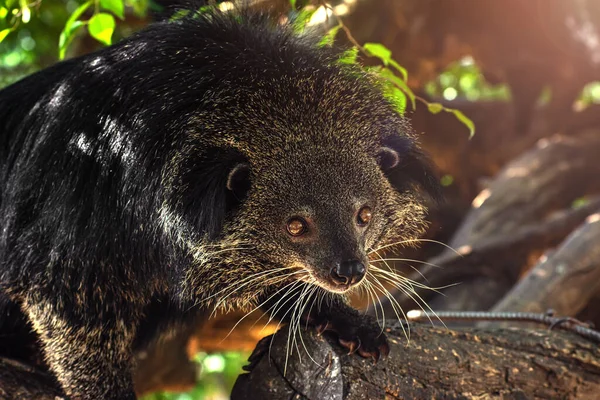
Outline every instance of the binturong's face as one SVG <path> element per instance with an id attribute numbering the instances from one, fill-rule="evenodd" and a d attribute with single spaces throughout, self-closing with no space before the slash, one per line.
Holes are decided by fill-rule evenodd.
<path id="1" fill-rule="evenodd" d="M 330 292 L 343 293 L 361 284 L 369 272 L 369 256 L 386 242 L 417 237 L 423 228 L 424 209 L 412 195 L 398 193 L 391 185 L 380 165 L 382 154 L 369 155 L 366 151 L 348 150 L 327 146 L 316 146 L 310 143 L 300 143 L 288 156 L 275 157 L 262 169 L 258 170 L 242 212 L 238 218 L 253 226 L 244 228 L 255 232 L 256 243 L 269 243 L 269 248 L 260 252 L 269 264 L 282 268 L 286 275 L 317 285 Z M 389 162 L 395 163 L 398 156 L 392 149 L 382 149 Z"/>
<path id="2" fill-rule="evenodd" d="M 263 295 L 289 285 L 311 284 L 328 292 L 341 294 L 358 287 L 369 278 L 369 259 L 383 246 L 416 239 L 425 229 L 425 211 L 418 187 L 433 191 L 435 182 L 406 123 L 371 85 L 350 77 L 343 80 L 339 75 L 317 79 L 278 80 L 229 96 L 226 103 L 219 104 L 209 113 L 200 113 L 193 122 L 203 128 L 191 128 L 202 133 L 192 133 L 184 151 L 173 158 L 178 163 L 172 168 L 182 177 L 175 193 L 182 208 L 174 212 L 198 230 L 198 238 L 191 247 L 194 259 L 183 280 L 186 290 L 201 296 L 211 292 L 215 298 L 227 297 L 226 307 L 252 305 Z M 205 148 L 210 139 L 210 150 Z"/>

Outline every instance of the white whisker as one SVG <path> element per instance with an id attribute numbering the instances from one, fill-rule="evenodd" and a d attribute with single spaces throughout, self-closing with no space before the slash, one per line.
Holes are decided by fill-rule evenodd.
<path id="1" fill-rule="evenodd" d="M 436 264 L 431 263 L 414 259 L 404 258 L 380 258 L 378 259 L 374 259 L 370 261 L 373 262 L 378 262 L 393 261 L 414 262 L 430 266 L 437 268 L 443 268 L 443 267 Z"/>
<path id="2" fill-rule="evenodd" d="M 233 331 L 245 318 L 264 305 L 275 296 L 279 293 L 285 289 L 290 285 L 296 282 L 293 282 L 289 284 L 280 289 L 270 296 L 264 301 L 258 305 L 253 309 L 238 320 L 236 324 L 232 327 L 228 334 L 222 339 L 222 341 L 228 338 Z"/>
<path id="3" fill-rule="evenodd" d="M 404 311 L 400 305 L 397 301 L 387 289 L 381 283 L 376 276 L 372 275 L 372 277 L 375 281 L 375 283 L 379 286 L 380 290 L 390 301 L 393 310 L 400 324 L 407 341 L 410 341 L 410 329 L 407 330 L 404 326 L 403 319 L 408 325 L 408 320 L 406 315 Z M 400 312 L 404 318 L 401 318 L 398 313 L 398 309 Z"/>
<path id="4" fill-rule="evenodd" d="M 455 249 L 448 245 L 442 242 L 436 240 L 430 239 L 408 239 L 388 244 L 375 249 L 371 252 L 375 252 L 395 246 L 405 244 L 409 244 L 422 242 L 426 242 L 438 244 L 450 250 L 462 258 L 462 254 Z"/>

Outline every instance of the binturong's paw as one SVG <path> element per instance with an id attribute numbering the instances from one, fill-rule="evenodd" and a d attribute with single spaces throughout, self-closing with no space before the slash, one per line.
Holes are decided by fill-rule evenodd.
<path id="1" fill-rule="evenodd" d="M 349 354 L 356 353 L 365 358 L 371 358 L 376 362 L 382 357 L 388 357 L 390 350 L 388 342 L 384 333 L 374 318 L 368 315 L 357 315 L 326 315 L 310 316 L 309 323 L 313 325 L 319 334 L 326 332 L 334 333 L 337 337 L 340 344 L 349 350 Z"/>

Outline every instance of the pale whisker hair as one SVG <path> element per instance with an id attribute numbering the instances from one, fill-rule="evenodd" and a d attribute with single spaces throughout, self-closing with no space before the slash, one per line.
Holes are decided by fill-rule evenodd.
<path id="1" fill-rule="evenodd" d="M 231 291 L 228 295 L 218 301 L 220 302 L 235 293 L 235 291 L 239 290 L 258 280 L 277 273 L 287 270 L 295 269 L 295 267 L 283 267 L 281 268 L 271 269 L 254 273 L 238 281 L 234 282 L 230 285 L 219 291 L 205 298 L 204 297 L 204 301 L 208 300 L 212 298 L 216 297 L 222 293 Z"/>
<path id="2" fill-rule="evenodd" d="M 395 261 L 408 262 L 413 262 L 422 264 L 437 268 L 443 268 L 442 266 L 432 263 L 415 259 L 405 258 L 380 258 L 376 259 L 373 259 L 370 261 L 375 262 Z M 411 267 L 416 270 L 416 268 L 412 266 Z"/>
<path id="3" fill-rule="evenodd" d="M 414 289 L 412 283 L 407 280 L 402 281 L 397 279 L 395 280 L 391 277 L 385 274 L 379 274 L 382 272 L 388 272 L 380 270 L 379 271 L 375 270 L 373 274 L 378 276 L 394 286 L 405 294 L 411 299 L 424 311 L 426 311 L 424 306 L 445 326 L 444 322 L 439 318 L 435 312 L 427 303 Z M 435 290 L 428 287 L 424 286 L 425 289 Z M 430 321 L 433 325 L 433 322 L 430 318 Z"/>
<path id="4" fill-rule="evenodd" d="M 381 283 L 376 276 L 368 272 L 367 278 L 372 278 L 375 282 L 371 283 L 370 281 L 369 283 L 373 288 L 374 291 L 377 288 L 373 285 L 376 283 L 379 287 L 380 292 L 389 299 L 393 310 L 400 324 L 407 341 L 411 340 L 410 339 L 410 329 L 407 330 L 404 323 L 402 323 L 402 319 L 406 321 L 408 321 L 407 317 L 404 311 L 397 301 L 393 296 Z M 401 318 L 398 312 L 398 309 L 403 317 Z"/>
<path id="5" fill-rule="evenodd" d="M 401 245 L 418 243 L 422 242 L 438 244 L 444 247 L 453 252 L 457 255 L 462 257 L 463 256 L 459 251 L 448 245 L 442 242 L 432 239 L 406 239 L 399 241 L 384 245 L 372 250 L 367 254 L 369 254 L 393 247 L 393 246 L 397 246 Z"/>
<path id="6" fill-rule="evenodd" d="M 370 267 L 373 271 L 386 276 L 390 279 L 399 284 L 401 283 L 406 284 L 426 290 L 434 291 L 438 294 L 443 295 L 439 290 L 454 286 L 457 284 L 451 284 L 439 287 L 432 287 L 400 275 L 392 271 L 387 271 L 371 264 Z"/>
<path id="7" fill-rule="evenodd" d="M 259 304 L 254 308 L 239 319 L 229 332 L 222 340 L 222 341 L 226 339 L 230 336 L 233 331 L 244 319 L 257 310 L 261 307 L 263 306 L 275 296 L 287 288 L 291 285 L 296 283 L 300 281 L 291 281 L 293 282 L 289 283 L 278 290 L 270 296 L 265 300 Z"/>

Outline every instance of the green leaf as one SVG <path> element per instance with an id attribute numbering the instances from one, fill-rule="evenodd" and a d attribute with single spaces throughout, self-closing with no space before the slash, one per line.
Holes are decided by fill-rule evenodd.
<path id="1" fill-rule="evenodd" d="M 71 15 L 67 21 L 65 25 L 65 27 L 63 31 L 68 31 L 71 27 L 72 24 L 76 22 L 79 18 L 88 8 L 94 4 L 94 0 L 91 0 L 87 2 L 78 7 Z"/>
<path id="2" fill-rule="evenodd" d="M 302 33 L 305 29 L 307 24 L 310 20 L 313 15 L 317 10 L 316 8 L 314 9 L 302 9 L 297 12 L 293 12 L 292 17 L 292 26 L 297 33 Z"/>
<path id="3" fill-rule="evenodd" d="M 438 103 L 427 103 L 427 105 L 429 112 L 433 114 L 437 114 L 444 110 L 444 108 L 442 104 Z"/>
<path id="4" fill-rule="evenodd" d="M 394 85 L 390 84 L 388 90 L 384 94 L 388 99 L 396 108 L 399 114 L 403 115 L 405 113 L 407 102 L 407 97 L 405 93 Z"/>
<path id="5" fill-rule="evenodd" d="M 388 68 L 382 68 L 380 72 L 379 72 L 382 77 L 387 80 L 391 82 L 402 90 L 408 97 L 411 101 L 411 105 L 414 111 L 416 107 L 416 97 L 411 89 L 410 89 L 405 81 L 394 74 L 393 71 Z"/>
<path id="6" fill-rule="evenodd" d="M 333 45 L 336 36 L 338 32 L 342 26 L 341 25 L 337 25 L 332 28 L 324 35 L 319 44 L 320 47 L 330 46 Z"/>
<path id="7" fill-rule="evenodd" d="M 379 58 L 383 63 L 386 66 L 390 65 L 395 69 L 401 74 L 404 81 L 407 81 L 408 75 L 407 70 L 392 59 L 392 52 L 388 48 L 383 45 L 379 43 L 365 43 L 363 47 L 366 52 L 371 56 Z"/>
<path id="8" fill-rule="evenodd" d="M 59 41 L 59 57 L 61 60 L 64 59 L 68 47 L 75 36 L 76 31 L 81 27 L 87 23 L 83 21 L 76 21 L 71 24 L 69 33 L 67 34 L 64 32 L 60 34 Z"/>
<path id="9" fill-rule="evenodd" d="M 470 139 L 474 136 L 475 132 L 475 126 L 472 120 L 465 116 L 461 111 L 455 109 L 451 111 L 459 121 L 463 123 L 469 130 L 469 139 Z"/>
<path id="10" fill-rule="evenodd" d="M 365 43 L 363 46 L 364 50 L 371 56 L 379 58 L 383 63 L 387 66 L 391 59 L 392 52 L 388 48 L 381 44 L 377 43 Z"/>
<path id="11" fill-rule="evenodd" d="M 445 187 L 447 187 L 453 184 L 454 182 L 454 178 L 452 175 L 448 175 L 449 174 L 442 176 L 442 178 L 440 180 L 440 184 Z"/>
<path id="12" fill-rule="evenodd" d="M 358 48 L 354 47 L 351 47 L 353 48 L 344 51 L 340 59 L 339 58 L 339 63 L 344 64 L 355 64 L 357 60 L 358 52 Z"/>
<path id="13" fill-rule="evenodd" d="M 406 69 L 398 64 L 395 60 L 391 59 L 390 58 L 389 63 L 393 68 L 394 68 L 401 74 L 404 81 L 406 82 L 408 78 L 408 73 Z"/>
<path id="14" fill-rule="evenodd" d="M 66 49 L 74 36 L 76 31 L 82 26 L 86 24 L 86 22 L 82 21 L 76 21 L 69 25 L 69 32 L 62 32 L 59 39 L 59 48 L 64 49 L 62 48 Z"/>
<path id="15" fill-rule="evenodd" d="M 154 1 L 144 0 L 124 0 L 125 4 L 133 9 L 134 14 L 139 17 L 145 17 L 148 11 L 161 11 L 162 9 L 158 7 Z"/>
<path id="16" fill-rule="evenodd" d="M 177 11 L 173 13 L 169 19 L 169 21 L 176 21 L 184 18 L 188 16 L 192 11 L 190 10 L 177 10 Z M 204 8 L 206 7 L 210 8 L 214 8 L 211 6 L 204 6 L 199 9 L 198 13 L 202 13 Z"/>
<path id="17" fill-rule="evenodd" d="M 11 31 L 11 29 L 7 28 L 8 29 L 1 30 L 0 33 L 0 43 L 2 42 Z"/>
<path id="18" fill-rule="evenodd" d="M 588 198 L 584 197 L 580 197 L 576 199 L 571 203 L 571 208 L 574 209 L 578 209 L 585 206 L 590 203 L 590 200 Z"/>
<path id="19" fill-rule="evenodd" d="M 294 0 L 289 0 L 290 5 L 292 9 L 296 9 L 296 2 L 298 1 Z"/>
<path id="20" fill-rule="evenodd" d="M 19 3 L 21 10 L 21 20 L 26 24 L 30 21 L 31 17 L 31 11 L 27 2 L 27 0 L 20 0 Z"/>
<path id="21" fill-rule="evenodd" d="M 90 0 L 77 8 L 71 15 L 67 21 L 64 28 L 60 35 L 59 44 L 59 59 L 64 59 L 68 45 L 71 43 L 74 34 L 77 29 L 83 24 L 82 21 L 78 21 L 79 17 L 90 7 L 94 4 L 94 0 Z"/>
<path id="22" fill-rule="evenodd" d="M 113 16 L 109 14 L 105 13 L 97 13 L 89 20 L 88 29 L 92 37 L 96 38 L 97 40 L 106 45 L 110 45 L 113 32 L 115 28 L 115 20 Z"/>
<path id="23" fill-rule="evenodd" d="M 122 21 L 124 18 L 124 1 L 122 0 L 100 0 L 100 6 L 102 9 L 110 11 L 120 18 Z"/>
<path id="24" fill-rule="evenodd" d="M 475 127 L 473 121 L 464 115 L 460 110 L 448 108 L 444 107 L 441 103 L 426 103 L 429 111 L 433 114 L 436 114 L 442 111 L 448 112 L 454 114 L 455 117 L 469 129 L 469 140 L 473 137 L 475 133 Z"/>

